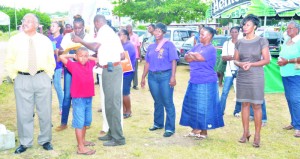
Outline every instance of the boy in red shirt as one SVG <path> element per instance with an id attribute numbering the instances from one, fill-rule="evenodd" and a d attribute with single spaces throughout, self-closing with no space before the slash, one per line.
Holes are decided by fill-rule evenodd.
<path id="1" fill-rule="evenodd" d="M 92 155 L 97 151 L 86 148 L 86 146 L 94 146 L 95 144 L 91 142 L 85 140 L 86 128 L 91 125 L 92 117 L 92 98 L 95 94 L 94 87 L 93 68 L 96 64 L 97 58 L 90 57 L 86 48 L 82 47 L 76 51 L 76 54 L 68 54 L 60 55 L 60 59 L 71 73 L 72 74 L 71 95 L 72 99 L 73 115 L 72 127 L 74 127 L 77 140 L 78 144 L 77 154 L 88 155 Z M 73 62 L 68 58 L 73 58 L 77 61 Z"/>

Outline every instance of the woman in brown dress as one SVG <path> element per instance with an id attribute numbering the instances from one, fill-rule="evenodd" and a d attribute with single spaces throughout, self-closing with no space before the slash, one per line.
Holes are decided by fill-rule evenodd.
<path id="1" fill-rule="evenodd" d="M 269 45 L 267 39 L 260 37 L 255 35 L 255 31 L 259 25 L 259 20 L 255 15 L 250 14 L 243 19 L 241 24 L 245 35 L 243 39 L 238 40 L 235 47 L 234 62 L 240 68 L 238 72 L 237 79 L 237 102 L 242 102 L 242 111 L 243 135 L 238 142 L 245 143 L 250 138 L 249 125 L 250 104 L 253 104 L 255 127 L 255 134 L 254 138 L 253 147 L 260 147 L 260 132 L 262 123 L 262 114 L 261 105 L 264 99 L 264 73 L 263 66 L 270 63 L 269 49 Z"/>

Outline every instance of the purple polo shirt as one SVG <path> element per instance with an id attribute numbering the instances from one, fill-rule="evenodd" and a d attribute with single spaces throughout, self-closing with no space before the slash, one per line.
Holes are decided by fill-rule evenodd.
<path id="1" fill-rule="evenodd" d="M 198 44 L 188 52 L 197 52 L 199 53 L 204 57 L 205 61 L 201 62 L 190 62 L 190 82 L 194 84 L 199 84 L 208 83 L 217 82 L 217 74 L 214 69 L 216 62 L 217 53 L 215 47 L 211 44 L 204 46 L 200 43 L 201 44 Z"/>
<path id="2" fill-rule="evenodd" d="M 168 41 L 162 46 L 162 47 L 159 51 L 155 51 L 155 50 L 158 45 L 157 43 L 150 44 L 147 50 L 146 57 L 145 55 L 146 60 L 149 64 L 149 70 L 154 72 L 157 71 L 163 71 L 167 70 L 172 69 L 172 61 L 175 60 L 179 59 L 178 56 L 177 51 L 175 46 L 172 42 Z"/>
<path id="3" fill-rule="evenodd" d="M 58 49 L 62 46 L 60 46 L 63 36 L 60 34 L 59 36 L 55 38 L 51 35 L 50 34 L 49 39 L 53 42 L 51 43 L 55 43 L 57 49 Z M 59 63 L 56 59 L 57 59 L 57 57 L 54 53 L 54 59 L 55 57 L 56 62 L 56 66 L 55 70 L 63 67 L 63 64 L 60 60 Z"/>
<path id="4" fill-rule="evenodd" d="M 132 64 L 133 70 L 135 70 L 136 55 L 136 51 L 134 45 L 133 46 L 132 42 L 128 41 L 126 43 L 122 43 L 123 49 L 126 51 L 128 51 L 130 58 Z M 124 76 L 127 76 L 134 73 L 134 71 L 131 71 L 133 72 L 128 72 L 124 73 Z"/>

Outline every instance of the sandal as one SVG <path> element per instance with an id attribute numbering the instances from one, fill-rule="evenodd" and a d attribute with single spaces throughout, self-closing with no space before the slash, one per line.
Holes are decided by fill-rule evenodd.
<path id="1" fill-rule="evenodd" d="M 292 130 L 294 127 L 292 125 L 288 125 L 288 126 L 283 127 L 283 129 L 288 130 Z"/>
<path id="2" fill-rule="evenodd" d="M 203 140 L 207 138 L 207 135 L 196 134 L 195 139 L 196 140 Z"/>
<path id="3" fill-rule="evenodd" d="M 300 138 L 300 130 L 295 130 L 295 132 L 294 137 L 299 138 Z"/>
<path id="4" fill-rule="evenodd" d="M 186 135 L 183 136 L 185 137 L 196 137 L 198 134 L 191 132 Z"/>
<path id="5" fill-rule="evenodd" d="M 127 114 L 123 114 L 123 118 L 126 119 L 130 117 L 131 117 L 131 113 Z"/>
<path id="6" fill-rule="evenodd" d="M 95 146 L 95 143 L 89 141 L 85 141 L 84 146 Z"/>
<path id="7" fill-rule="evenodd" d="M 80 153 L 80 152 L 77 151 L 77 154 L 80 155 L 91 155 L 95 154 L 96 150 L 88 150 L 90 151 Z"/>

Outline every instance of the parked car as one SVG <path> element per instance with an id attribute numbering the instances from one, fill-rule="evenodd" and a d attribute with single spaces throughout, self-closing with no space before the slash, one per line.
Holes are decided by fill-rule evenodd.
<path id="1" fill-rule="evenodd" d="M 180 49 L 180 48 L 186 40 L 190 38 L 192 35 L 192 33 L 198 33 L 198 32 L 189 28 L 170 27 L 167 30 L 166 35 L 165 33 L 165 38 L 166 38 L 173 42 L 176 47 L 176 48 Z"/>
<path id="2" fill-rule="evenodd" d="M 193 33 L 197 33 L 197 31 L 190 29 L 192 28 L 176 27 L 169 27 L 168 26 L 167 31 L 164 37 L 168 39 L 172 42 L 173 42 L 177 49 L 179 55 L 179 50 L 185 41 L 191 37 Z M 142 56 L 144 57 L 145 54 L 149 45 L 148 40 L 148 38 L 144 38 L 142 46 Z"/>
<path id="3" fill-rule="evenodd" d="M 269 42 L 269 48 L 271 55 L 276 56 L 280 55 L 279 54 L 280 49 L 280 45 L 282 44 L 284 40 L 283 36 L 281 32 L 267 30 L 265 31 L 256 31 L 256 35 L 263 37 L 265 37 Z"/>
<path id="4" fill-rule="evenodd" d="M 148 34 L 147 30 L 133 30 L 133 32 L 139 36 L 139 40 L 142 45 L 142 43 L 143 41 L 146 36 L 147 32 Z"/>
<path id="5" fill-rule="evenodd" d="M 187 52 L 191 49 L 193 48 L 194 41 L 194 37 L 192 37 L 187 40 L 186 41 L 182 46 L 180 49 L 179 56 L 178 54 L 179 58 L 178 64 L 187 64 L 189 63 L 185 61 L 184 57 Z M 215 35 L 212 41 L 212 43 L 215 47 L 217 49 L 217 53 L 219 57 L 222 53 L 222 48 L 225 41 L 229 39 L 229 37 L 227 36 L 219 35 Z"/>

